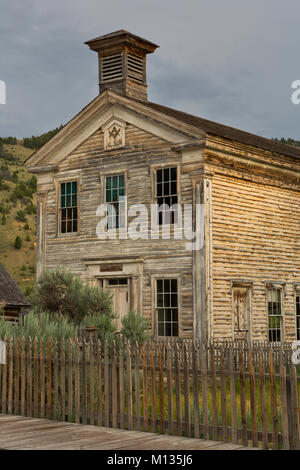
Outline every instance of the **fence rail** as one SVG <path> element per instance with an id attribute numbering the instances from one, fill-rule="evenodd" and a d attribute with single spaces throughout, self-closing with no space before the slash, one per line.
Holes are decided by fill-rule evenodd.
<path id="1" fill-rule="evenodd" d="M 7 351 L 7 363 L 0 366 L 0 410 L 4 413 L 15 414 L 132 430 L 132 429 L 239 443 L 266 448 L 300 449 L 299 402 L 299 379 L 296 367 L 291 360 L 291 349 L 289 345 L 215 343 L 204 345 L 190 341 L 151 341 L 141 346 L 125 344 L 121 337 L 114 342 L 102 344 L 97 340 L 76 339 L 67 341 L 16 338 L 4 339 Z"/>

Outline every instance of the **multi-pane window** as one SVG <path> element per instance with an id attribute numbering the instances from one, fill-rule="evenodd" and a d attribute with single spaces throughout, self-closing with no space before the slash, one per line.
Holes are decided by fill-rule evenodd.
<path id="1" fill-rule="evenodd" d="M 282 292 L 280 288 L 269 288 L 268 291 L 268 320 L 269 342 L 278 342 L 282 341 L 282 305 L 281 296 Z"/>
<path id="2" fill-rule="evenodd" d="M 158 336 L 178 336 L 178 283 L 177 279 L 158 279 L 156 282 L 156 304 L 158 327 Z"/>
<path id="3" fill-rule="evenodd" d="M 78 189 L 77 180 L 72 182 L 66 182 L 60 184 L 60 233 L 73 233 L 78 231 Z"/>
<path id="4" fill-rule="evenodd" d="M 297 340 L 300 340 L 300 289 L 297 289 L 296 294 L 296 326 Z"/>
<path id="5" fill-rule="evenodd" d="M 107 214 L 107 228 L 111 229 L 124 227 L 125 221 L 124 205 L 125 191 L 125 181 L 124 174 L 123 174 L 106 177 L 106 192 Z"/>
<path id="6" fill-rule="evenodd" d="M 177 167 L 173 167 L 169 168 L 160 169 L 156 170 L 156 203 L 159 207 L 158 215 L 158 225 L 168 224 L 172 224 L 176 223 L 177 219 L 176 211 L 170 211 L 169 208 L 174 205 L 178 203 L 177 184 Z M 159 209 L 161 205 L 165 205 L 165 208 Z"/>

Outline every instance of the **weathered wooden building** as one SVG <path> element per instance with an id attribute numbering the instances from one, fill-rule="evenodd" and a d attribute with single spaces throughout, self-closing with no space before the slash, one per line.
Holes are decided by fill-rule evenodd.
<path id="1" fill-rule="evenodd" d="M 131 308 L 141 312 L 152 321 L 152 334 L 160 336 L 194 336 L 201 339 L 224 338 L 281 341 L 300 339 L 300 243 L 299 234 L 300 208 L 299 203 L 300 149 L 280 143 L 150 102 L 147 98 L 146 56 L 157 48 L 155 44 L 122 30 L 87 42 L 88 47 L 98 53 L 100 94 L 27 161 L 27 167 L 38 177 L 38 247 L 37 274 L 44 267 L 64 266 L 88 281 L 113 290 L 116 310 L 122 315 Z M 172 238 L 119 238 L 123 224 L 122 202 L 126 196 L 128 207 L 143 203 L 150 210 L 151 203 L 192 205 L 194 224 L 196 217 L 196 204 L 203 204 L 204 212 L 201 228 L 205 240 L 199 249 L 188 251 L 185 238 L 176 239 L 178 219 L 170 221 Z M 97 209 L 103 203 L 113 203 L 117 213 L 110 219 L 111 227 L 117 227 L 117 239 L 99 239 L 95 230 L 101 218 Z M 165 224 L 159 215 L 154 227 L 160 231 Z"/>
<path id="2" fill-rule="evenodd" d="M 14 281 L 5 269 L 3 265 L 0 262 L 0 318 L 3 317 L 7 320 L 12 321 L 18 321 L 20 316 L 23 311 L 27 310 L 30 306 L 28 301 L 24 295 L 18 287 Z"/>

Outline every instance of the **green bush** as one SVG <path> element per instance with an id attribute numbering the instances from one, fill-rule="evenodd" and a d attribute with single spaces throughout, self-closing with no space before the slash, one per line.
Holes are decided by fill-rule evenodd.
<path id="1" fill-rule="evenodd" d="M 132 344 L 138 343 L 140 345 L 149 339 L 150 334 L 149 333 L 150 325 L 150 321 L 145 319 L 142 315 L 133 311 L 131 311 L 122 318 L 122 326 L 121 333 L 124 337 L 126 339 Z"/>
<path id="2" fill-rule="evenodd" d="M 34 314 L 36 313 L 32 312 L 20 319 L 19 323 L 15 324 L 11 322 L 6 321 L 2 318 L 0 321 L 0 338 L 4 338 L 5 335 L 7 338 L 14 337 L 22 337 L 35 339 L 35 337 L 48 339 L 49 338 L 57 338 L 58 341 L 65 339 L 66 340 L 77 336 L 77 329 L 75 323 L 69 322 L 67 318 L 56 317 L 47 313 Z"/>
<path id="3" fill-rule="evenodd" d="M 47 312 L 60 315 L 72 320 L 79 325 L 85 316 L 100 315 L 105 315 L 113 321 L 112 308 L 112 301 L 110 293 L 97 287 L 83 284 L 82 280 L 78 277 L 63 269 L 57 268 L 55 271 L 45 270 L 39 278 L 31 298 L 31 304 L 35 312 Z"/>
<path id="4" fill-rule="evenodd" d="M 17 236 L 14 243 L 14 248 L 17 249 L 21 249 L 22 245 L 22 241 L 20 237 L 18 236 Z"/>

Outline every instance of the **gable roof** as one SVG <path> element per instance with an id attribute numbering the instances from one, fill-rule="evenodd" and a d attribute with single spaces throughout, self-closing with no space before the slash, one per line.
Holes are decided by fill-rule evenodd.
<path id="1" fill-rule="evenodd" d="M 135 100 L 149 107 L 192 126 L 197 127 L 207 133 L 256 147 L 262 148 L 270 151 L 297 158 L 300 158 L 300 147 L 298 147 L 271 140 L 254 134 L 225 125 L 199 117 L 171 108 L 151 102 L 142 102 L 139 100 Z"/>
<path id="2" fill-rule="evenodd" d="M 29 307 L 30 305 L 28 301 L 24 295 L 18 287 L 14 281 L 5 269 L 3 265 L 0 262 L 0 302 L 4 302 L 8 306 L 14 306 Z"/>
<path id="3" fill-rule="evenodd" d="M 158 125 L 160 120 L 175 131 L 176 129 L 176 121 L 182 123 L 188 130 L 186 136 L 192 138 L 193 129 L 199 138 L 199 132 L 213 135 L 255 147 L 298 159 L 300 158 L 300 147 L 293 146 L 265 138 L 251 133 L 209 120 L 152 102 L 144 101 L 123 95 L 109 89 L 107 89 L 95 98 L 87 105 L 75 116 L 55 135 L 39 149 L 31 155 L 25 161 L 25 165 L 32 171 L 39 166 L 39 162 L 45 158 L 53 156 L 58 157 L 64 142 L 68 147 L 68 152 L 72 151 L 71 146 L 75 148 L 80 144 L 80 139 L 78 134 L 74 140 L 75 131 L 76 132 L 83 127 L 88 130 L 86 124 L 89 119 L 95 119 L 96 114 L 102 107 L 104 114 L 107 110 L 107 107 L 117 103 L 124 107 L 128 106 L 133 110 L 138 105 L 136 112 L 140 115 L 144 113 L 147 117 L 147 109 L 156 114 L 155 119 Z M 45 166 L 45 171 L 49 171 L 50 166 Z M 83 135 L 82 140 L 86 139 L 88 135 Z M 97 129 L 92 129 L 91 134 Z M 164 118 L 169 120 L 164 122 Z"/>

